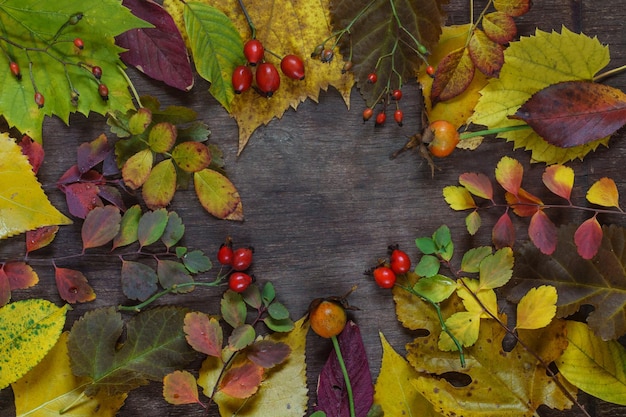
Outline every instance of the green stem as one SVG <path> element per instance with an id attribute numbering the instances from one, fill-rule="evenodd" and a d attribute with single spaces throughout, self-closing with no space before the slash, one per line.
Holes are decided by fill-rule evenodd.
<path id="1" fill-rule="evenodd" d="M 247 22 L 251 32 L 251 37 L 252 39 L 256 39 L 256 28 L 252 21 L 252 20 L 244 4 L 243 5 L 243 0 L 238 0 L 239 2 L 240 7 L 242 10 Z"/>
<path id="2" fill-rule="evenodd" d="M 144 308 L 150 304 L 163 296 L 176 291 L 183 288 L 198 286 L 213 287 L 219 285 L 221 282 L 221 278 L 216 280 L 208 283 L 202 282 L 190 282 L 178 284 L 175 284 L 171 287 L 160 292 L 155 294 L 143 302 L 134 306 L 118 306 L 118 311 L 125 311 L 140 312 Z"/>
<path id="3" fill-rule="evenodd" d="M 460 134 L 460 140 L 463 140 L 475 137 L 506 132 L 526 129 L 530 129 L 530 126 L 526 124 L 520 124 L 522 125 L 517 125 L 502 127 L 483 130 L 479 131 L 469 132 L 465 132 Z"/>
<path id="4" fill-rule="evenodd" d="M 350 411 L 350 417 L 356 417 L 354 401 L 353 393 L 351 384 L 347 369 L 344 361 L 338 341 L 337 336 L 332 336 L 331 338 L 335 352 L 337 356 L 345 382 L 347 391 Z"/>
<path id="5" fill-rule="evenodd" d="M 623 66 L 604 72 L 595 76 L 593 79 L 594 82 L 598 82 L 610 76 L 617 74 L 621 72 L 626 71 L 626 65 L 623 65 Z"/>
<path id="6" fill-rule="evenodd" d="M 117 67 L 120 72 L 125 79 L 128 85 L 128 86 L 131 90 L 139 107 L 139 108 L 143 108 L 139 95 L 128 75 L 121 66 L 118 65 Z"/>

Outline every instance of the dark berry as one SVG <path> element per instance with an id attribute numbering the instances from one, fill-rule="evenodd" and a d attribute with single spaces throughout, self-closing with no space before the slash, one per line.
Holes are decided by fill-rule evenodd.
<path id="1" fill-rule="evenodd" d="M 321 54 L 320 59 L 323 63 L 329 63 L 333 60 L 334 56 L 334 52 L 330 49 L 324 49 Z"/>

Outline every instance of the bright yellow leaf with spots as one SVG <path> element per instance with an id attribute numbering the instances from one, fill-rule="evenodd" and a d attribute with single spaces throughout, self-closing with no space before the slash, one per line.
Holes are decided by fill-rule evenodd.
<path id="1" fill-rule="evenodd" d="M 456 338 L 462 346 L 471 346 L 475 344 L 478 339 L 480 327 L 480 322 L 481 312 L 468 312 L 458 312 L 449 317 L 445 322 L 446 325 L 449 330 Z M 438 347 L 441 351 L 453 351 L 457 350 L 457 346 L 446 332 L 441 332 Z"/>
<path id="2" fill-rule="evenodd" d="M 0 309 L 0 389 L 4 388 L 18 379 L 40 362 L 55 344 L 60 335 L 65 323 L 65 317 L 68 307 L 58 307 L 49 301 L 41 299 L 29 299 L 8 304 Z"/>
<path id="3" fill-rule="evenodd" d="M 586 195 L 586 198 L 590 203 L 599 205 L 605 207 L 614 207 L 619 208 L 619 193 L 614 180 L 604 177 L 592 184 Z"/>
<path id="4" fill-rule="evenodd" d="M 446 186 L 443 190 L 443 195 L 446 202 L 447 202 L 451 209 L 459 211 L 477 207 L 477 206 L 470 193 L 465 187 L 459 186 Z"/>
<path id="5" fill-rule="evenodd" d="M 565 81 L 591 81 L 596 73 L 609 63 L 609 48 L 602 45 L 597 38 L 591 38 L 583 34 L 577 34 L 563 27 L 561 33 L 536 31 L 534 36 L 521 38 L 518 42 L 511 42 L 509 47 L 504 51 L 505 61 L 498 78 L 490 79 L 487 85 L 480 91 L 481 95 L 470 121 L 475 124 L 484 125 L 491 129 L 518 125 L 525 126 L 521 121 L 508 118 L 535 93 L 550 85 Z M 561 163 L 578 158 L 581 159 L 600 145 L 608 143 L 608 137 L 570 148 L 561 148 L 550 144 L 529 128 L 500 133 L 497 136 L 514 142 L 516 148 L 522 147 L 531 151 L 533 160 L 550 164 Z"/>
<path id="6" fill-rule="evenodd" d="M 17 417 L 59 417 L 59 411 L 71 406 L 63 415 L 69 417 L 114 417 L 122 406 L 127 396 L 126 393 L 109 397 L 103 389 L 94 397 L 82 396 L 84 385 L 90 382 L 88 377 L 75 377 L 71 371 L 67 345 L 68 331 L 61 334 L 56 344 L 40 363 L 23 377 L 12 385 L 15 398 L 16 413 Z"/>
<path id="7" fill-rule="evenodd" d="M 557 292 L 555 287 L 548 285 L 544 285 L 536 288 L 531 288 L 520 300 L 517 307 L 517 314 L 516 329 L 538 329 L 547 326 L 552 320 L 556 313 Z"/>
<path id="8" fill-rule="evenodd" d="M 27 157 L 23 155 L 20 148 L 13 139 L 6 134 L 0 134 L 0 239 L 5 238 L 44 226 L 70 224 L 71 220 L 58 211 L 48 200 L 29 163 Z"/>

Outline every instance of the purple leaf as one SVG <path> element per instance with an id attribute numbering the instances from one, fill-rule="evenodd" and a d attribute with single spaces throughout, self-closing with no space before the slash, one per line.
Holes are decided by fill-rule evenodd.
<path id="1" fill-rule="evenodd" d="M 78 148 L 77 153 L 77 164 L 78 170 L 83 174 L 104 160 L 107 156 L 113 152 L 113 148 L 109 144 L 106 136 L 103 134 L 98 137 L 94 141 L 82 143 Z"/>
<path id="2" fill-rule="evenodd" d="M 154 25 L 154 28 L 143 28 L 130 30 L 116 37 L 116 44 L 128 50 L 120 55 L 121 59 L 126 63 L 133 66 L 150 77 L 162 81 L 168 85 L 184 91 L 190 90 L 194 83 L 193 73 L 185 43 L 171 16 L 158 4 L 151 0 L 123 0 L 123 5 L 130 9 L 134 15 Z"/>
<path id="3" fill-rule="evenodd" d="M 338 338 L 339 345 L 348 372 L 353 392 L 356 416 L 365 417 L 370 409 L 373 402 L 374 388 L 363 341 L 358 326 L 350 320 Z M 320 374 L 317 390 L 317 405 L 316 410 L 324 411 L 328 417 L 350 417 L 348 397 L 343 376 L 335 351 L 333 350 L 330 355 Z"/>

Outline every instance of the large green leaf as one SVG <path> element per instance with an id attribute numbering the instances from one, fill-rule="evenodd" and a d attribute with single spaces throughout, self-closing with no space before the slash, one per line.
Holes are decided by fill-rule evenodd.
<path id="1" fill-rule="evenodd" d="M 3 42 L 3 48 L 7 52 L 0 57 L 0 68 L 6 68 L 0 72 L 0 112 L 10 124 L 40 142 L 44 115 L 56 115 L 68 124 L 70 112 L 79 112 L 86 115 L 91 111 L 103 114 L 112 110 L 124 110 L 133 107 L 126 79 L 118 68 L 124 66 L 119 59 L 120 48 L 115 45 L 114 36 L 132 28 L 150 26 L 143 21 L 133 16 L 127 8 L 123 7 L 120 0 L 57 0 L 49 3 L 36 0 L 7 0 L 0 3 L 0 31 L 11 43 Z M 89 65 L 96 65 L 102 68 L 103 73 L 101 81 L 107 85 L 109 92 L 107 101 L 103 100 L 98 91 L 98 82 L 91 72 Z M 34 100 L 35 88 L 31 79 L 31 74 L 37 89 L 45 98 L 44 108 L 39 109 Z M 22 76 L 20 81 L 10 72 L 8 59 L 15 61 L 21 69 Z M 84 16 L 78 23 L 65 25 L 71 16 L 81 12 Z M 71 88 L 68 79 L 80 96 L 75 107 L 71 100 Z M 78 37 L 83 40 L 84 49 L 80 50 L 71 42 Z M 55 40 L 56 31 L 65 26 Z M 32 62 L 32 75 L 28 70 Z M 78 62 L 88 64 L 79 67 Z"/>

